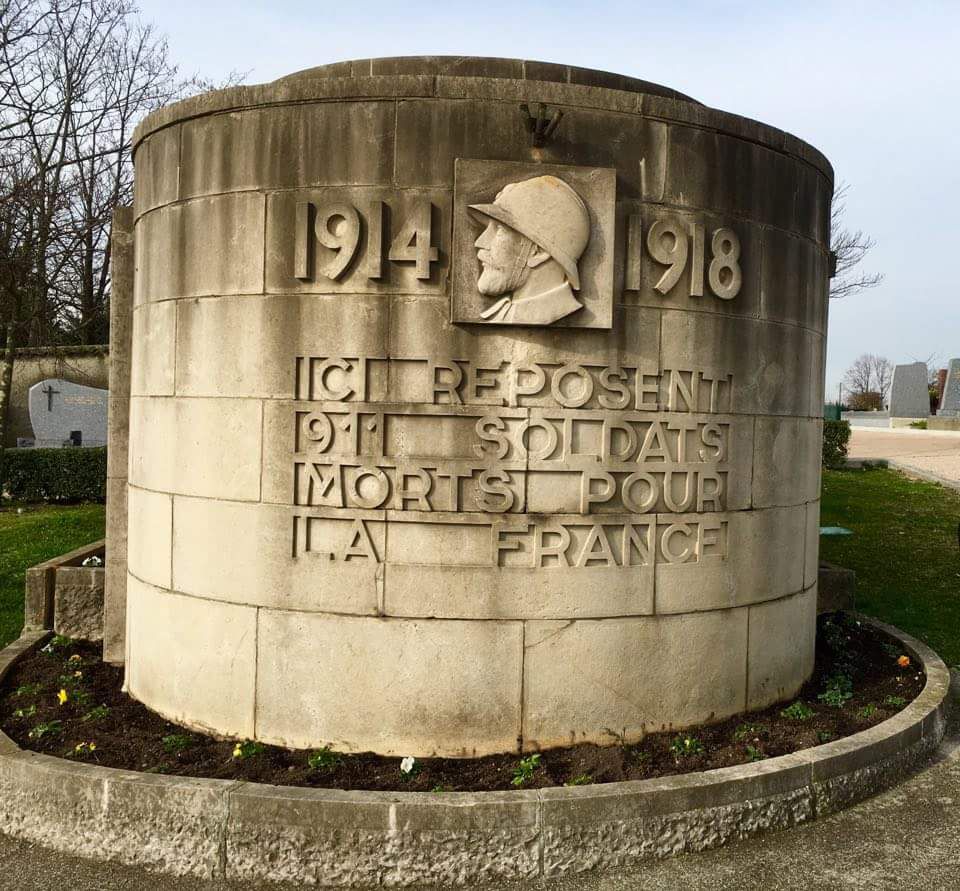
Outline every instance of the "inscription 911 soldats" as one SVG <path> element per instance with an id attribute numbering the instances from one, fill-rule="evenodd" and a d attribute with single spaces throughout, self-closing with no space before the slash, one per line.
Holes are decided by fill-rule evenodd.
<path id="1" fill-rule="evenodd" d="M 333 558 L 383 560 L 366 525 L 391 515 L 432 524 L 486 523 L 490 529 L 493 566 L 581 567 L 646 565 L 658 558 L 676 564 L 726 555 L 726 521 L 708 516 L 726 509 L 730 463 L 732 378 L 689 369 L 655 370 L 593 365 L 500 364 L 486 367 L 467 361 L 365 357 L 300 357 L 297 361 L 297 398 L 293 416 L 294 556 L 312 552 L 311 521 L 342 514 L 354 527 L 347 546 Z M 387 381 L 401 378 L 420 402 L 389 403 Z"/>

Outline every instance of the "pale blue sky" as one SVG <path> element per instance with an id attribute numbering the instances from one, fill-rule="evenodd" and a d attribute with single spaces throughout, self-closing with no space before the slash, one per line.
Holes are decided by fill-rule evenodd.
<path id="1" fill-rule="evenodd" d="M 861 352 L 877 352 L 899 362 L 960 356 L 959 252 L 956 203 L 960 195 L 960 2 L 726 3 L 707 2 L 483 3 L 362 0 L 354 3 L 256 2 L 252 0 L 140 0 L 143 16 L 169 35 L 172 54 L 185 70 L 217 80 L 232 69 L 249 70 L 248 83 L 267 81 L 299 69 L 342 59 L 392 55 L 455 54 L 528 58 L 610 70 L 666 84 L 715 107 L 755 118 L 796 134 L 822 150 L 851 189 L 847 203 L 847 227 L 864 229 L 878 241 L 865 266 L 886 276 L 879 288 L 842 301 L 831 301 L 827 376 L 828 392 L 833 394 L 846 366 Z"/>

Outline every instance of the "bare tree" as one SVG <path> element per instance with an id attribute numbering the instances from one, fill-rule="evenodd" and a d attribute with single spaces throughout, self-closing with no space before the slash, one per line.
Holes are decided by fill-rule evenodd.
<path id="1" fill-rule="evenodd" d="M 880 394 L 881 400 L 885 402 L 892 380 L 894 365 L 888 358 L 875 355 L 870 356 L 873 389 Z"/>
<path id="2" fill-rule="evenodd" d="M 835 274 L 831 280 L 829 294 L 830 298 L 842 298 L 879 285 L 883 279 L 883 275 L 878 273 L 866 273 L 856 268 L 875 245 L 875 241 L 860 230 L 848 230 L 843 223 L 849 184 L 841 183 L 835 190 L 831 207 L 831 250 L 836 259 Z"/>
<path id="3" fill-rule="evenodd" d="M 873 391 L 874 373 L 874 357 L 870 354 L 861 354 L 847 370 L 844 376 L 844 383 L 853 394 L 863 394 Z"/>
<path id="4" fill-rule="evenodd" d="M 132 0 L 0 0 L 0 332 L 4 337 L 0 373 L 0 394 L 10 378 L 15 346 L 103 342 L 107 337 L 110 278 L 109 227 L 114 207 L 132 201 L 131 139 L 138 120 L 155 108 L 200 88 L 197 78 L 182 79 L 169 57 L 166 41 L 139 21 Z M 3 441 L 8 401 L 0 395 L 0 449 Z"/>
<path id="5" fill-rule="evenodd" d="M 181 88 L 174 80 L 175 68 L 169 61 L 166 41 L 157 38 L 151 27 L 142 25 L 128 13 L 114 26 L 105 45 L 101 62 L 103 73 L 87 103 L 85 127 L 71 132 L 71 152 L 76 161 L 71 172 L 71 202 L 62 219 L 63 249 L 69 258 L 60 279 L 54 283 L 57 300 L 62 309 L 61 323 L 83 343 L 101 343 L 107 338 L 110 254 L 109 228 L 114 207 L 132 202 L 133 170 L 129 155 L 131 137 L 137 120 L 156 106 L 170 100 Z"/>

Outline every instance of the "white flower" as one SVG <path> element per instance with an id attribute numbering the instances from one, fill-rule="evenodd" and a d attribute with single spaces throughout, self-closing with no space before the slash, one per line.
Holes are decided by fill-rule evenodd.
<path id="1" fill-rule="evenodd" d="M 413 772 L 415 765 L 415 758 L 411 756 L 403 758 L 400 765 L 401 772 L 405 774 L 410 774 Z"/>

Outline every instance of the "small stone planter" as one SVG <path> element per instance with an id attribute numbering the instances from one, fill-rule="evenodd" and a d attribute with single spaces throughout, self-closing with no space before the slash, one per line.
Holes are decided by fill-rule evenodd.
<path id="1" fill-rule="evenodd" d="M 944 664 L 929 648 L 887 625 L 873 623 L 896 638 L 927 674 L 925 689 L 901 712 L 877 726 L 838 741 L 763 762 L 652 780 L 512 792 L 442 793 L 351 792 L 261 785 L 246 782 L 151 775 L 72 762 L 23 750 L 0 733 L 0 831 L 71 854 L 137 865 L 163 872 L 200 877 L 354 886 L 513 880 L 635 865 L 646 859 L 710 848 L 770 829 L 782 829 L 830 814 L 897 783 L 930 756 L 942 740 L 950 675 Z M 46 639 L 46 631 L 29 632 L 0 653 L 0 679 L 21 656 Z"/>
<path id="2" fill-rule="evenodd" d="M 105 583 L 105 567 L 83 567 L 82 562 L 90 557 L 105 557 L 105 542 L 100 540 L 27 569 L 25 583 L 25 632 L 53 629 L 58 634 L 76 639 L 99 641 L 103 639 L 103 603 Z"/>

